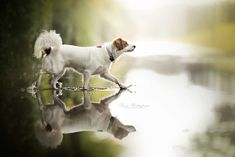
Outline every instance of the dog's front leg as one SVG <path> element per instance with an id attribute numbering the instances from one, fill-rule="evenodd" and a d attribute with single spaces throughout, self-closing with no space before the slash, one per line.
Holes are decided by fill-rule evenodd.
<path id="1" fill-rule="evenodd" d="M 88 85 L 90 80 L 90 74 L 91 76 L 90 72 L 86 71 L 83 73 L 83 89 L 86 90 L 88 89 Z"/>
<path id="2" fill-rule="evenodd" d="M 103 73 L 100 75 L 100 76 L 110 81 L 115 83 L 122 89 L 126 89 L 127 87 L 126 86 L 121 84 L 117 78 L 116 78 L 111 74 L 107 72 Z"/>
<path id="3" fill-rule="evenodd" d="M 110 96 L 105 98 L 100 101 L 101 104 L 107 106 L 119 97 L 125 90 L 120 89 L 118 92 Z"/>

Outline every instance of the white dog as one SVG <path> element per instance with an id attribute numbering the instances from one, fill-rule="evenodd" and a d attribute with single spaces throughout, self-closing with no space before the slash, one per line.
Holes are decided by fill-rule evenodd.
<path id="1" fill-rule="evenodd" d="M 122 84 L 121 84 L 117 78 L 110 74 L 109 70 L 111 65 L 119 56 L 125 52 L 132 52 L 136 46 L 128 44 L 128 43 L 120 38 L 116 39 L 111 43 L 107 43 L 101 46 L 91 47 L 81 47 L 69 45 L 62 44 L 62 40 L 59 34 L 52 30 L 50 31 L 45 31 L 39 35 L 35 43 L 34 51 L 34 55 L 37 59 L 42 58 L 43 64 L 42 62 L 42 67 L 43 71 L 55 75 L 51 82 L 53 87 L 56 88 L 58 81 L 65 73 L 67 68 L 73 68 L 74 70 L 83 74 L 83 88 L 88 90 L 88 86 L 89 80 L 91 75 L 99 74 L 102 77 L 119 85 L 120 88 L 127 88 Z M 40 83 L 41 75 L 38 80 L 38 86 Z M 61 86 L 63 84 L 58 84 Z"/>

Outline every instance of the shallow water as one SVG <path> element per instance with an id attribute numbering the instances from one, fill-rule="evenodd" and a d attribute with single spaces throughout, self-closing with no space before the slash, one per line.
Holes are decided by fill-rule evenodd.
<path id="1" fill-rule="evenodd" d="M 232 58 L 211 58 L 168 56 L 153 56 L 147 57 L 134 58 L 133 65 L 129 67 L 124 77 L 126 85 L 133 85 L 126 91 L 121 91 L 117 88 L 98 88 L 88 91 L 82 91 L 75 87 L 64 88 L 63 90 L 39 90 L 32 95 L 22 90 L 19 95 L 21 101 L 14 104 L 14 97 L 4 104 L 13 104 L 8 110 L 5 122 L 12 132 L 8 132 L 7 136 L 11 136 L 9 142 L 16 154 L 47 156 L 66 156 L 115 156 L 126 157 L 130 156 L 141 157 L 146 156 L 150 157 L 161 156 L 168 157 L 207 156 L 234 156 L 235 138 L 235 72 L 225 67 L 235 60 Z M 121 135 L 116 135 L 108 129 L 113 125 L 111 116 L 121 123 L 122 132 L 129 132 L 129 134 Z M 55 137 L 51 140 L 49 135 L 51 130 L 57 133 Z"/>
<path id="2" fill-rule="evenodd" d="M 135 82 L 137 86 L 135 89 L 136 93 L 131 96 L 124 96 L 119 100 L 119 104 L 128 104 L 125 106 L 133 106 L 122 110 L 117 104 L 113 111 L 117 113 L 122 113 L 123 119 L 127 119 L 137 126 L 138 131 L 127 140 L 132 144 L 126 156 L 132 154 L 132 156 L 167 156 L 165 157 L 199 156 L 208 155 L 234 156 L 234 137 L 235 127 L 234 118 L 235 112 L 234 107 L 235 97 L 235 72 L 222 71 L 215 68 L 214 65 L 221 63 L 223 59 L 219 58 L 197 59 L 172 57 L 160 56 L 159 57 L 143 60 L 139 63 L 141 69 L 135 69 L 130 71 L 127 76 L 127 82 Z M 224 58 L 227 63 L 235 61 L 232 59 Z M 144 64 L 145 68 L 141 68 Z"/>

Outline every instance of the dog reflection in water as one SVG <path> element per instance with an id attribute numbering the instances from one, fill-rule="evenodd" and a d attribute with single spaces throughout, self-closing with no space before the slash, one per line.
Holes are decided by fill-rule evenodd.
<path id="1" fill-rule="evenodd" d="M 41 120 L 38 120 L 35 124 L 35 133 L 37 138 L 42 145 L 49 147 L 54 148 L 61 144 L 63 138 L 63 134 L 67 134 L 76 132 L 89 131 L 101 131 L 106 132 L 111 134 L 118 139 L 122 139 L 127 136 L 131 132 L 136 131 L 135 127 L 130 125 L 125 125 L 120 122 L 117 118 L 112 116 L 109 108 L 109 104 L 119 97 L 124 90 L 120 90 L 119 92 L 113 95 L 101 100 L 100 103 L 91 103 L 90 96 L 87 90 L 83 92 L 84 101 L 82 105 L 76 106 L 68 111 L 64 102 L 56 95 L 56 90 L 53 95 L 54 105 L 43 105 L 41 98 L 39 94 L 37 96 L 38 101 L 40 105 L 41 115 Z"/>

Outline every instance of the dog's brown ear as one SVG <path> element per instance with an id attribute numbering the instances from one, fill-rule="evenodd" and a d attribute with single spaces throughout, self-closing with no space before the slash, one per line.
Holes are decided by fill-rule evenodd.
<path id="1" fill-rule="evenodd" d="M 114 41 L 113 43 L 115 47 L 119 50 L 121 50 L 128 46 L 128 43 L 124 40 L 120 38 L 119 38 L 115 40 Z"/>
<path id="2" fill-rule="evenodd" d="M 124 48 L 122 43 L 122 39 L 120 38 L 117 39 L 113 41 L 113 45 L 119 50 L 122 50 Z"/>

